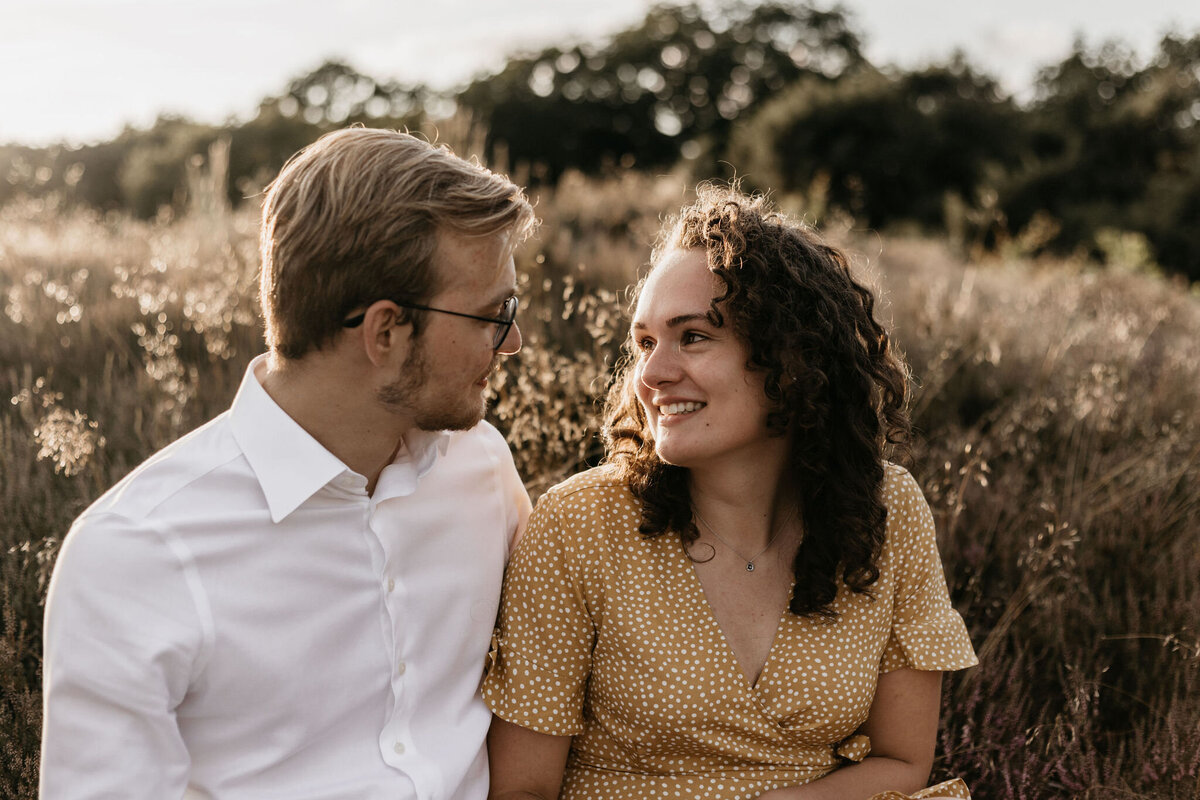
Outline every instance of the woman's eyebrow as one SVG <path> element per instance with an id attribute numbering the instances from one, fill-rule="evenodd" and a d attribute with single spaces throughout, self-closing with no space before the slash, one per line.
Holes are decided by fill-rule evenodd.
<path id="1" fill-rule="evenodd" d="M 709 319 L 706 313 L 695 312 L 673 316 L 666 321 L 666 327 L 676 327 L 680 325 L 692 322 L 698 319 L 708 323 Z M 648 327 L 643 321 L 634 320 L 631 327 L 636 330 Z"/>

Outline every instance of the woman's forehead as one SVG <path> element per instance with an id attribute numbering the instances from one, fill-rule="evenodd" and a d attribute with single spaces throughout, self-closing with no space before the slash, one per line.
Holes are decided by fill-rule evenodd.
<path id="1" fill-rule="evenodd" d="M 708 268 L 705 253 L 701 250 L 681 250 L 673 249 L 665 252 L 644 282 L 634 312 L 634 323 L 673 318 L 681 314 L 696 313 L 704 314 L 710 310 L 713 298 L 719 295 L 719 279 Z"/>

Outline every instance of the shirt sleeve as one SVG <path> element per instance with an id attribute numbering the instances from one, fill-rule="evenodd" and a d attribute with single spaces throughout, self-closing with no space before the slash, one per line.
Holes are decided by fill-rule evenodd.
<path id="1" fill-rule="evenodd" d="M 190 584 L 190 562 L 157 533 L 122 518 L 100 515 L 78 521 L 66 538 L 56 564 L 47 597 L 44 633 L 43 728 L 41 759 L 41 797 L 45 800 L 102 797 L 141 799 L 181 798 L 187 787 L 190 761 L 174 716 L 200 663 L 211 628 L 205 625 Z"/>
<path id="2" fill-rule="evenodd" d="M 495 467 L 498 478 L 507 524 L 506 560 L 510 557 L 526 526 L 532 507 L 528 493 L 515 465 L 510 447 L 502 434 L 488 423 L 482 423 L 479 428 L 485 432 L 482 441 Z"/>
<path id="3" fill-rule="evenodd" d="M 506 445 L 506 457 L 502 469 L 510 513 L 514 519 L 509 538 L 508 551 L 510 555 L 522 536 L 529 519 L 532 508 L 528 493 L 521 479 Z"/>
<path id="4" fill-rule="evenodd" d="M 552 493 L 541 497 L 512 559 L 505 580 L 498 627 L 482 691 L 484 699 L 494 713 L 507 721 L 545 734 L 572 735 L 582 732 L 584 697 L 595 639 L 595 630 L 581 586 L 580 572 L 566 517 Z"/>
<path id="5" fill-rule="evenodd" d="M 966 668 L 978 663 L 967 630 L 961 617 L 951 604 L 936 541 L 935 528 L 931 511 L 915 479 L 906 471 L 896 467 L 888 467 L 892 473 L 886 483 L 887 527 L 888 546 L 895 563 L 895 592 L 891 635 L 882 657 L 880 671 L 884 673 L 903 668 L 944 671 Z"/>

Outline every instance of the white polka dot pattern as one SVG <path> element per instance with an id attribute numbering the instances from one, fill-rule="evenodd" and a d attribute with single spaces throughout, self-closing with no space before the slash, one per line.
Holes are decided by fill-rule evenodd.
<path id="1" fill-rule="evenodd" d="M 643 797 L 752 798 L 769 789 L 812 781 L 870 751 L 867 737 L 853 735 L 868 714 L 879 673 L 896 669 L 953 670 L 977 664 L 964 624 L 950 604 L 935 540 L 932 516 L 915 480 L 903 469 L 888 464 L 884 490 L 889 522 L 874 600 L 842 588 L 835 601 L 837 621 L 801 618 L 785 611 L 762 673 L 754 686 L 748 685 L 711 611 L 697 577 L 676 535 L 646 540 L 637 532 L 641 510 L 629 491 L 604 468 L 584 472 L 551 489 L 541 498 L 508 569 L 496 645 L 482 694 L 495 713 L 508 721 L 543 733 L 574 736 L 561 798 L 568 800 Z M 925 791 L 947 796 L 970 797 L 956 780 Z"/>

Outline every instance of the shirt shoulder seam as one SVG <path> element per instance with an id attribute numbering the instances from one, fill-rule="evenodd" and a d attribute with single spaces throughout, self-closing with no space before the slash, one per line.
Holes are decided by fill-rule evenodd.
<path id="1" fill-rule="evenodd" d="M 217 461 L 202 471 L 189 476 L 143 508 L 137 509 L 136 513 L 120 510 L 116 507 L 108 507 L 100 509 L 86 509 L 79 517 L 79 521 L 99 515 L 106 515 L 132 522 L 140 522 L 148 518 L 161 506 L 198 481 L 239 458 L 244 458 L 244 454 L 239 446 L 236 452 L 224 459 Z M 137 481 L 140 468 L 118 484 L 114 489 L 127 489 L 124 485 L 127 481 L 132 483 Z M 114 501 L 118 506 L 120 501 Z M 254 479 L 258 484 L 256 475 Z"/>

